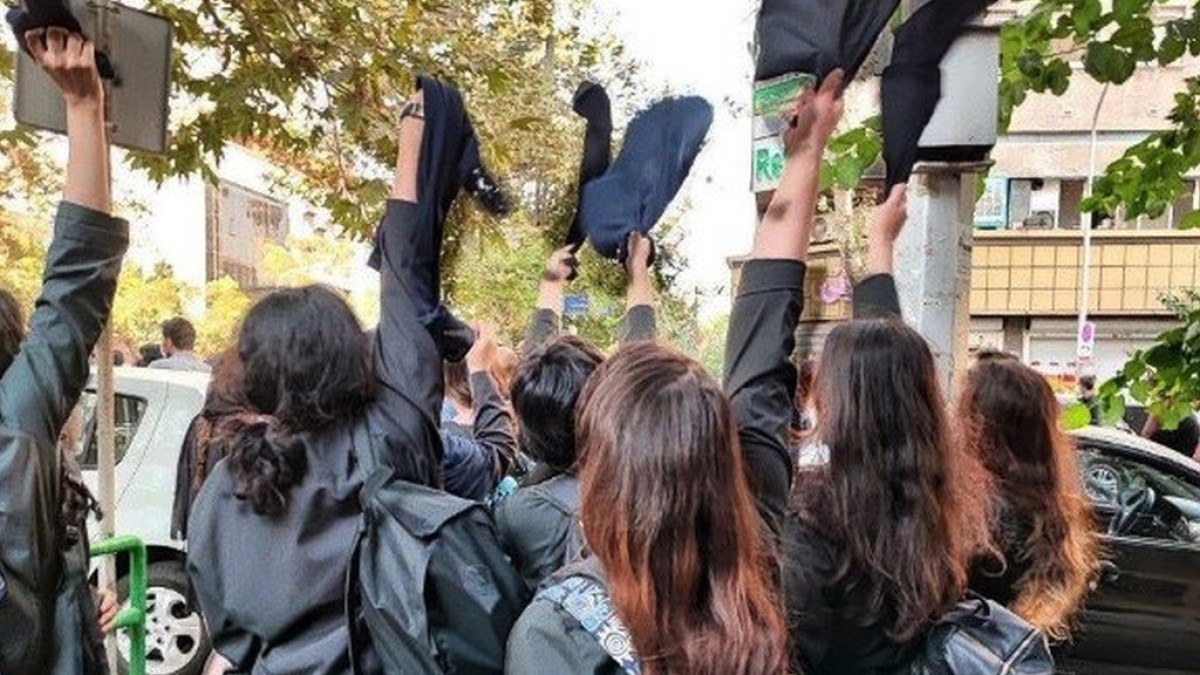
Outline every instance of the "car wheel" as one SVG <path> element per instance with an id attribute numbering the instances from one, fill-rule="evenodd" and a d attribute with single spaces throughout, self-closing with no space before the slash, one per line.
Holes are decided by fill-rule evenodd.
<path id="1" fill-rule="evenodd" d="M 189 599 L 189 586 L 183 563 L 174 561 L 164 561 L 148 565 L 146 616 L 146 675 L 198 675 L 202 672 L 211 647 L 206 628 L 198 610 Z M 124 630 L 118 634 L 119 665 L 121 675 L 129 675 L 128 661 L 131 640 Z M 117 588 L 124 606 L 127 606 L 128 578 L 122 578 Z"/>

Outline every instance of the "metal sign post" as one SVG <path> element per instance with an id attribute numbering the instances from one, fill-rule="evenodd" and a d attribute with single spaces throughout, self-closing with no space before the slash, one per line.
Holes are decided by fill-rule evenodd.
<path id="1" fill-rule="evenodd" d="M 100 525 L 100 538 L 109 541 L 115 534 L 115 405 L 113 365 L 113 340 L 110 320 L 102 332 L 96 348 L 97 383 L 96 420 L 98 457 L 98 498 L 103 515 Z M 97 26 L 93 37 L 97 50 L 107 51 L 111 43 L 109 15 L 113 8 L 108 0 L 100 0 L 97 4 Z M 99 577 L 102 588 L 116 589 L 117 578 L 114 555 L 100 558 Z M 118 673 L 118 655 L 116 634 L 105 635 L 105 649 L 110 673 Z M 106 142 L 109 146 L 105 154 L 106 174 L 111 185 L 112 176 L 111 145 L 111 130 L 106 128 Z M 105 96 L 104 115 L 106 127 L 111 123 L 111 87 L 104 81 Z"/>

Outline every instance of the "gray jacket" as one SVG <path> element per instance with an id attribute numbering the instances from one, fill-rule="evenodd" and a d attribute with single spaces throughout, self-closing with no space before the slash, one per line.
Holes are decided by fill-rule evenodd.
<path id="1" fill-rule="evenodd" d="M 62 497 L 58 435 L 85 386 L 89 370 L 89 357 L 111 310 L 122 259 L 128 245 L 128 223 L 65 201 L 57 211 L 54 237 L 48 252 L 44 284 L 31 321 L 31 330 L 14 362 L 0 379 L 0 636 L 0 673 L 72 674 L 94 672 L 102 668 L 87 651 L 95 630 L 95 611 L 85 578 L 88 565 L 85 541 L 71 547 L 61 516 Z"/>

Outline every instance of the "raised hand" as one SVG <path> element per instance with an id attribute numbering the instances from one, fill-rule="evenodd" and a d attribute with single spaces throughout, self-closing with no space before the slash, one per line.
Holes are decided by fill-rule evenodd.
<path id="1" fill-rule="evenodd" d="M 907 185 L 894 186 L 885 203 L 877 207 L 873 216 L 868 235 L 868 273 L 873 274 L 888 274 L 893 271 L 894 243 L 908 219 L 907 200 Z"/>
<path id="2" fill-rule="evenodd" d="M 641 276 L 648 276 L 650 261 L 653 250 L 653 245 L 650 239 L 641 233 L 634 231 L 629 234 L 626 245 L 627 254 L 625 263 L 627 271 L 631 277 Z"/>
<path id="3" fill-rule="evenodd" d="M 566 246 L 554 252 L 547 260 L 544 277 L 544 281 L 555 283 L 564 283 L 570 280 L 578 265 L 578 261 L 576 257 L 572 246 Z"/>
<path id="4" fill-rule="evenodd" d="M 653 306 L 653 293 L 649 271 L 649 266 L 653 248 L 650 239 L 638 232 L 632 232 L 629 236 L 626 243 L 627 256 L 625 264 L 629 275 L 629 281 L 627 291 L 627 309 L 643 305 Z"/>
<path id="5" fill-rule="evenodd" d="M 60 28 L 50 28 L 30 31 L 25 34 L 25 41 L 35 62 L 46 72 L 62 92 L 68 107 L 86 104 L 98 106 L 103 102 L 103 89 L 96 65 L 94 44 L 77 33 L 70 33 Z"/>
<path id="6" fill-rule="evenodd" d="M 844 112 L 844 102 L 842 92 L 845 81 L 845 71 L 838 69 L 828 75 L 818 89 L 804 92 L 797 102 L 795 107 L 785 114 L 787 126 L 784 132 L 785 152 L 789 157 L 801 150 L 822 150 L 839 123 Z"/>
<path id="7" fill-rule="evenodd" d="M 475 326 L 476 339 L 466 358 L 468 369 L 470 373 L 488 372 L 497 358 L 499 349 L 496 339 L 494 328 L 488 325 Z"/>

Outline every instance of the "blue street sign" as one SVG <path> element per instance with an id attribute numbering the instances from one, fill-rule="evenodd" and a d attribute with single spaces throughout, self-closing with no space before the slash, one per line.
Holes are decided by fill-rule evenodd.
<path id="1" fill-rule="evenodd" d="M 564 297 L 564 315 L 568 317 L 578 317 L 587 315 L 590 310 L 590 298 L 586 295 L 568 295 Z"/>

